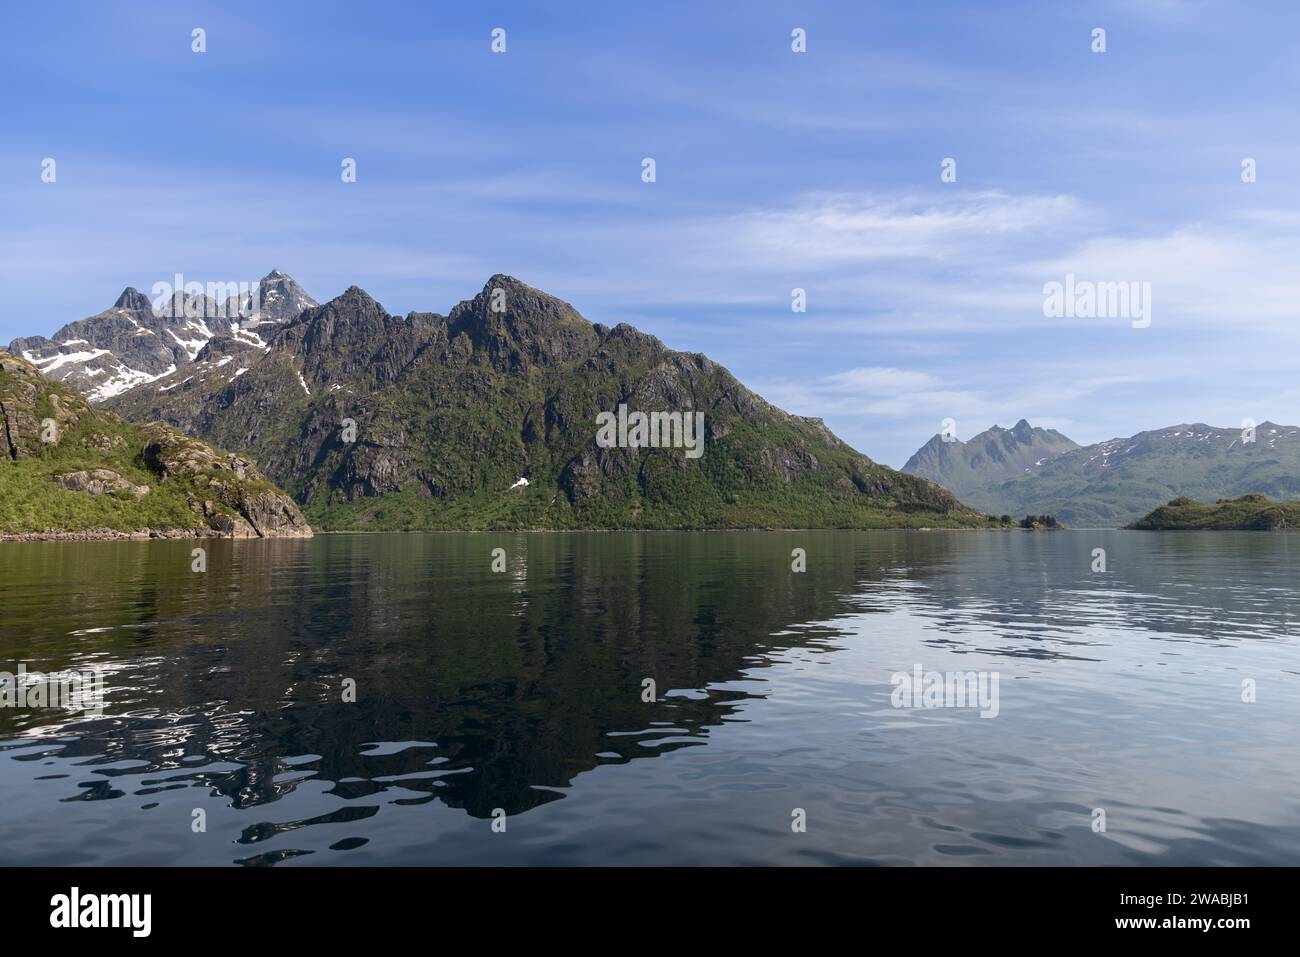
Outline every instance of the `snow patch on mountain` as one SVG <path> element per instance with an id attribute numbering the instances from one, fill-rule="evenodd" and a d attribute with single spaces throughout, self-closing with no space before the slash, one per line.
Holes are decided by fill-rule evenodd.
<path id="1" fill-rule="evenodd" d="M 280 328 L 317 303 L 289 275 L 273 269 L 243 303 L 235 296 L 223 304 L 198 297 L 178 297 L 160 311 L 138 290 L 127 287 L 113 306 L 96 315 L 67 324 L 49 339 L 39 336 L 15 339 L 9 349 L 37 366 L 45 375 L 77 388 L 93 402 L 101 402 L 142 385 L 158 382 L 195 363 L 211 342 L 226 339 L 267 352 L 270 340 Z M 175 384 L 161 383 L 159 389 L 174 388 Z"/>

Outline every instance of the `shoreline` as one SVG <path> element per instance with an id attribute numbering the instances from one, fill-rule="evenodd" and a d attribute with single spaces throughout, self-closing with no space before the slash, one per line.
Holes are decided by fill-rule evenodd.
<path id="1" fill-rule="evenodd" d="M 179 529 L 139 529 L 132 531 L 99 528 L 80 530 L 49 530 L 38 532 L 0 533 L 0 543 L 80 541 L 147 541 L 215 539 L 238 540 L 286 539 L 307 539 L 313 537 L 313 533 L 289 535 L 233 535 L 209 528 Z"/>
<path id="2" fill-rule="evenodd" d="M 383 530 L 347 529 L 316 530 L 304 535 L 230 535 L 209 528 L 189 529 L 143 529 L 130 532 L 111 529 L 66 530 L 18 533 L 0 533 L 0 543 L 90 541 L 156 541 L 218 539 L 234 541 L 251 541 L 281 539 L 303 540 L 321 536 L 412 534 L 482 534 L 651 533 L 674 533 L 697 534 L 707 533 L 816 532 L 838 531 L 847 532 L 898 532 L 921 533 L 950 532 L 1029 532 L 1054 531 L 1067 529 L 1026 529 L 1014 526 L 981 528 L 965 526 L 946 527 L 942 526 L 858 528 L 830 527 L 644 528 L 508 528 L 387 529 Z"/>

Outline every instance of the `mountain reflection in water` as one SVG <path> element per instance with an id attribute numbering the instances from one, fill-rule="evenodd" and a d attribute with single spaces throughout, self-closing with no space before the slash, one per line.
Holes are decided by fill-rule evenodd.
<path id="1" fill-rule="evenodd" d="M 1060 532 L 489 533 L 322 536 L 310 541 L 208 542 L 208 572 L 190 571 L 190 542 L 0 544 L 0 671 L 103 667 L 109 688 L 105 716 L 0 708 L 0 818 L 10 864 L 165 864 L 768 863 L 1279 864 L 1300 862 L 1300 660 L 1293 622 L 1294 544 L 1287 534 Z M 968 709 L 903 710 L 890 707 L 891 674 L 925 670 L 998 672 L 1001 703 L 995 720 Z M 1109 572 L 1090 572 L 1092 548 L 1106 547 Z M 491 572 L 491 550 L 506 549 L 507 571 Z M 807 572 L 791 571 L 793 548 L 807 550 Z M 791 832 L 794 808 L 807 812 L 807 833 Z M 1106 809 L 1107 832 L 1092 832 L 1093 809 Z M 654 679 L 659 700 L 642 702 L 643 680 Z M 190 829 L 194 809 L 206 812 L 206 833 Z M 1254 681 L 1258 700 L 1242 702 L 1242 680 Z M 506 833 L 492 831 L 493 811 L 505 812 Z"/>

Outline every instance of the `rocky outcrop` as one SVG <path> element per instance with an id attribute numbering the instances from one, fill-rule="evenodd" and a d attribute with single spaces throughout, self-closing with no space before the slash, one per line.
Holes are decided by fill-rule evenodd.
<path id="1" fill-rule="evenodd" d="M 161 423 L 151 423 L 140 428 L 144 443 L 140 454 L 144 463 L 164 480 L 178 481 L 186 485 L 192 509 L 201 514 L 209 526 L 231 537 L 310 537 L 312 532 L 297 505 L 287 496 L 273 487 L 249 459 L 232 453 L 224 453 Z"/>
<path id="2" fill-rule="evenodd" d="M 101 495 L 119 491 L 133 495 L 138 498 L 148 494 L 150 490 L 147 485 L 138 485 L 127 480 L 118 473 L 109 469 L 85 469 L 76 471 L 56 474 L 52 477 L 52 481 L 72 491 L 84 492 L 93 495 Z"/>
<path id="3" fill-rule="evenodd" d="M 268 481 L 249 458 L 220 451 L 159 422 L 138 427 L 92 405 L 73 389 L 44 377 L 32 364 L 0 349 L 0 536 L 9 538 L 160 537 L 309 537 L 313 532 L 295 503 Z"/>

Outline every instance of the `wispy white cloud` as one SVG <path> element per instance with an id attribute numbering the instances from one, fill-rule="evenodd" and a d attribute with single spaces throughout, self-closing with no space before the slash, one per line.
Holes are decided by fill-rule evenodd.
<path id="1" fill-rule="evenodd" d="M 982 244 L 1008 237 L 1051 233 L 1079 218 L 1080 205 L 1069 196 L 1014 196 L 998 191 L 956 194 L 950 198 L 864 194 L 814 195 L 782 210 L 746 212 L 725 224 L 738 250 L 749 253 L 746 261 L 752 266 L 810 267 L 815 269 L 900 260 L 975 259 Z"/>
<path id="2" fill-rule="evenodd" d="M 854 393 L 861 395 L 895 394 L 901 391 L 914 392 L 934 387 L 938 380 L 933 376 L 924 372 L 886 367 L 860 367 L 829 375 L 822 380 L 827 391 L 833 393 Z"/>
<path id="3" fill-rule="evenodd" d="M 1292 216 L 1244 214 L 1219 222 L 1189 224 L 1164 233 L 1141 236 L 1100 236 L 1088 238 L 1068 252 L 1026 264 L 1021 270 L 1027 281 L 1060 279 L 1066 272 L 1092 281 L 1134 281 L 1151 282 L 1154 322 L 1210 324 L 1226 329 L 1243 325 L 1275 325 L 1294 331 L 1300 299 L 1300 271 L 1295 268 L 1295 251 L 1300 245 L 1300 229 Z"/>

